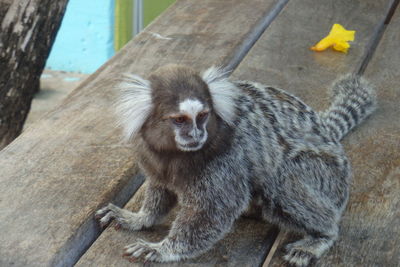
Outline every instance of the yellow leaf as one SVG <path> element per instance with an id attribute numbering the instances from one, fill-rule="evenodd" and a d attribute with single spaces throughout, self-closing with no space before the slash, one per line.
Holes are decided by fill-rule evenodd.
<path id="1" fill-rule="evenodd" d="M 339 24 L 334 24 L 329 34 L 314 46 L 310 48 L 312 49 L 310 50 L 317 51 L 323 51 L 329 47 L 332 47 L 334 50 L 342 52 L 347 53 L 348 49 L 349 49 L 350 45 L 347 41 L 354 41 L 355 31 L 351 31 L 347 30 L 342 26 Z"/>
<path id="2" fill-rule="evenodd" d="M 342 52 L 347 53 L 348 49 L 350 46 L 351 45 L 346 42 L 339 42 L 335 44 L 332 47 L 334 50 Z"/>

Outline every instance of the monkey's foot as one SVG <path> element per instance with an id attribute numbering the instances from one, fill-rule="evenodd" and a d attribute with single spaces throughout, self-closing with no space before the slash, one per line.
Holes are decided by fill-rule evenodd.
<path id="1" fill-rule="evenodd" d="M 146 262 L 149 261 L 160 262 L 177 261 L 182 257 L 168 253 L 163 245 L 163 241 L 157 243 L 153 243 L 147 242 L 143 240 L 138 240 L 137 242 L 129 245 L 125 247 L 125 251 L 123 256 L 127 257 L 130 261 L 136 261 L 139 257 L 143 257 Z"/>
<path id="2" fill-rule="evenodd" d="M 309 265 L 312 259 L 316 258 L 315 257 L 313 254 L 307 251 L 301 249 L 295 248 L 291 248 L 293 249 L 289 249 L 287 254 L 284 257 L 285 260 L 289 263 L 297 267 L 304 267 Z"/>
<path id="3" fill-rule="evenodd" d="M 120 208 L 110 203 L 107 206 L 99 210 L 95 213 L 95 217 L 99 220 L 101 227 L 105 227 L 110 223 L 113 218 L 116 222 L 115 229 L 117 230 L 121 228 L 121 227 L 126 229 L 133 230 L 139 230 L 143 228 L 146 224 L 147 220 L 144 214 L 134 213 Z"/>
<path id="4" fill-rule="evenodd" d="M 331 247 L 333 243 L 333 239 L 326 237 L 318 237 L 306 236 L 305 238 L 289 244 L 286 247 L 287 254 L 284 257 L 284 259 L 294 266 L 301 267 L 308 266 L 311 262 L 316 260 L 321 257 L 324 252 Z"/>

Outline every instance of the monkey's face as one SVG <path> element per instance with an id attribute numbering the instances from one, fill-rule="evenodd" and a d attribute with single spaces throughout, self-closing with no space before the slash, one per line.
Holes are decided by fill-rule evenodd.
<path id="1" fill-rule="evenodd" d="M 161 68 L 151 74 L 147 80 L 135 75 L 130 75 L 120 86 L 122 93 L 117 108 L 121 123 L 124 127 L 125 136 L 128 140 L 140 132 L 143 139 L 153 150 L 169 152 L 180 151 L 197 151 L 202 149 L 209 140 L 213 140 L 218 130 L 218 121 L 232 125 L 235 112 L 234 98 L 237 90 L 235 86 L 224 77 L 225 72 L 214 67 L 210 68 L 201 75 L 192 69 L 183 66 L 169 65 Z"/>
<path id="2" fill-rule="evenodd" d="M 208 106 L 197 99 L 193 98 L 188 98 L 183 101 L 179 103 L 179 112 L 170 114 L 168 117 L 169 120 L 174 133 L 175 140 L 177 148 L 183 151 L 196 151 L 202 148 L 206 141 L 208 136 L 207 129 L 207 122 L 208 124 L 210 110 Z"/>

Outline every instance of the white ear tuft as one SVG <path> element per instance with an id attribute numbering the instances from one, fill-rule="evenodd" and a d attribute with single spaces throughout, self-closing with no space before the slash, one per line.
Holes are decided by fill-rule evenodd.
<path id="1" fill-rule="evenodd" d="M 152 103 L 150 82 L 136 75 L 130 74 L 125 74 L 121 83 L 116 87 L 120 92 L 120 96 L 116 104 L 116 111 L 118 118 L 118 125 L 123 127 L 125 140 L 128 140 L 134 137 L 139 131 L 148 117 L 153 107 Z"/>
<path id="2" fill-rule="evenodd" d="M 235 113 L 235 99 L 238 93 L 238 89 L 233 83 L 228 80 L 227 75 L 229 72 L 217 67 L 213 66 L 208 69 L 204 72 L 202 76 L 203 80 L 207 83 L 211 94 L 214 106 L 216 112 L 226 123 L 230 125 L 234 125 Z"/>

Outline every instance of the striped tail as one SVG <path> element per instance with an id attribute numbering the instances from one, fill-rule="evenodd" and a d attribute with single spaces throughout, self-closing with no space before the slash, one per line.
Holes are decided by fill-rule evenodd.
<path id="1" fill-rule="evenodd" d="M 348 75 L 334 83 L 332 90 L 333 96 L 333 101 L 330 107 L 320 115 L 331 135 L 335 140 L 340 140 L 352 129 L 359 124 L 376 109 L 376 96 L 375 89 L 366 81 L 362 78 L 356 75 Z"/>

